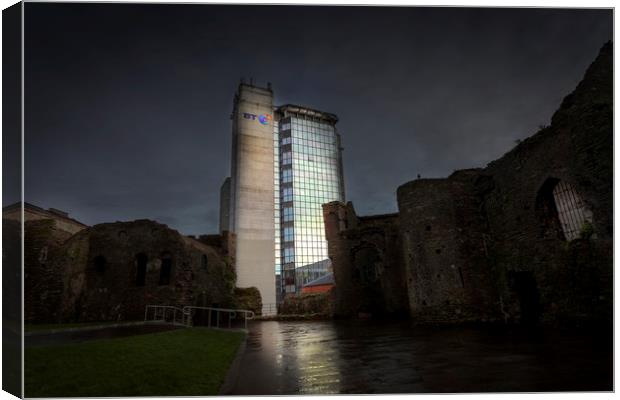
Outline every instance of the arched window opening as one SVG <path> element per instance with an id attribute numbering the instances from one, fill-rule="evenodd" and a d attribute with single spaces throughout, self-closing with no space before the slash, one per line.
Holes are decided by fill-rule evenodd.
<path id="1" fill-rule="evenodd" d="M 136 286 L 145 286 L 146 276 L 147 265 L 148 259 L 145 253 L 139 253 L 136 257 L 137 272 L 136 275 Z"/>
<path id="2" fill-rule="evenodd" d="M 573 240 L 582 236 L 586 230 L 590 230 L 592 219 L 592 212 L 586 206 L 582 198 L 570 184 L 560 180 L 554 187 L 553 194 L 558 213 L 558 217 L 560 221 L 565 238 L 569 241 Z"/>
<path id="3" fill-rule="evenodd" d="M 354 252 L 354 263 L 356 271 L 354 273 L 354 277 L 358 279 L 363 284 L 375 284 L 380 276 L 379 266 L 381 262 L 381 258 L 375 247 L 364 247 Z"/>
<path id="4" fill-rule="evenodd" d="M 206 254 L 203 254 L 201 258 L 201 265 L 202 269 L 206 271 L 208 268 L 208 258 Z"/>
<path id="5" fill-rule="evenodd" d="M 537 208 L 542 218 L 543 226 L 547 231 L 551 230 L 556 232 L 559 237 L 565 240 L 570 241 L 590 234 L 592 229 L 592 214 L 581 197 L 570 183 L 556 179 L 550 178 L 545 183 L 540 189 L 537 200 Z"/>
<path id="6" fill-rule="evenodd" d="M 106 260 L 104 256 L 100 255 L 97 255 L 93 260 L 94 267 L 97 272 L 102 273 L 105 271 L 106 265 Z"/>
<path id="7" fill-rule="evenodd" d="M 170 285 L 170 280 L 172 268 L 172 258 L 169 252 L 164 252 L 161 257 L 161 261 L 160 276 L 159 285 Z"/>

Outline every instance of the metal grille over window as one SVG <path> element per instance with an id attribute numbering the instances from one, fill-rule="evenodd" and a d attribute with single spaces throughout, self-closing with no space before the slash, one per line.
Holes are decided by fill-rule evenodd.
<path id="1" fill-rule="evenodd" d="M 566 240 L 570 241 L 578 238 L 592 221 L 592 212 L 586 206 L 582 199 L 570 184 L 563 181 L 559 181 L 553 190 L 553 195 L 562 229 Z"/>

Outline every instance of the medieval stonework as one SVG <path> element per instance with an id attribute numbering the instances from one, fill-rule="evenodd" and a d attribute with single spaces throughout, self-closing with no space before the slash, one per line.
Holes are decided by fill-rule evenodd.
<path id="1" fill-rule="evenodd" d="M 552 323 L 612 320 L 613 224 L 613 63 L 612 44 L 608 42 L 573 93 L 566 97 L 552 119 L 552 123 L 485 168 L 456 171 L 446 179 L 419 179 L 401 185 L 397 190 L 398 213 L 390 216 L 356 217 L 351 204 L 330 203 L 323 206 L 327 237 L 336 280 L 335 311 L 337 315 L 381 314 L 406 309 L 415 321 L 426 322 L 499 321 L 529 323 Z"/>
<path id="2" fill-rule="evenodd" d="M 392 315 L 407 313 L 407 288 L 404 277 L 401 243 L 398 229 L 399 223 L 397 214 L 357 218 L 351 202 L 346 205 L 339 202 L 332 202 L 323 206 L 328 252 L 332 261 L 336 285 L 334 294 L 334 312 L 336 316 L 345 316 L 360 313 L 379 315 Z"/>
<path id="3" fill-rule="evenodd" d="M 200 240 L 184 236 L 162 224 L 148 220 L 141 220 L 100 224 L 83 229 L 73 235 L 58 228 L 53 219 L 39 219 L 25 222 L 25 319 L 26 323 L 91 321 L 143 320 L 146 305 L 234 307 L 234 271 L 228 257 L 228 247 L 234 245 L 234 238 L 216 235 Z"/>

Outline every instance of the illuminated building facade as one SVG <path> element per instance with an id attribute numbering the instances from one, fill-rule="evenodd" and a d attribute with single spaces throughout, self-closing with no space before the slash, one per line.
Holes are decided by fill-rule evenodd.
<path id="1" fill-rule="evenodd" d="M 300 292 L 303 285 L 332 271 L 328 256 L 322 212 L 322 204 L 332 201 L 345 201 L 340 138 L 335 125 L 338 121 L 337 115 L 292 105 L 285 105 L 276 108 L 277 129 L 274 128 L 274 162 L 276 246 L 276 278 L 281 280 L 279 287 L 279 297 Z"/>

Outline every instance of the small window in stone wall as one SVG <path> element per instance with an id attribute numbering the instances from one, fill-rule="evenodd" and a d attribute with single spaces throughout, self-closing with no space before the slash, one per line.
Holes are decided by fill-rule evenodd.
<path id="1" fill-rule="evenodd" d="M 166 252 L 162 255 L 161 260 L 160 277 L 159 281 L 159 285 L 169 285 L 171 276 L 172 268 L 172 259 L 170 254 Z"/>
<path id="2" fill-rule="evenodd" d="M 578 238 L 588 233 L 591 229 L 592 217 L 592 212 L 586 206 L 582 198 L 572 186 L 568 183 L 560 180 L 554 187 L 553 192 L 554 201 L 556 205 L 558 216 L 566 240 L 570 241 Z"/>
<path id="3" fill-rule="evenodd" d="M 104 256 L 98 256 L 94 258 L 93 259 L 93 266 L 95 267 L 95 271 L 99 272 L 101 274 L 105 272 L 106 264 L 107 264 L 106 260 Z"/>
<path id="4" fill-rule="evenodd" d="M 145 286 L 146 276 L 148 258 L 145 253 L 141 253 L 136 256 L 136 264 L 137 268 L 136 277 L 136 286 Z"/>
<path id="5" fill-rule="evenodd" d="M 39 256 L 39 262 L 41 263 L 45 263 L 47 260 L 48 250 L 48 246 L 43 246 L 45 247 L 41 248 Z"/>
<path id="6" fill-rule="evenodd" d="M 201 265 L 202 269 L 206 271 L 208 268 L 208 258 L 206 254 L 203 254 L 201 258 Z"/>
<path id="7" fill-rule="evenodd" d="M 104 256 L 100 255 L 97 255 L 93 260 L 94 267 L 97 272 L 102 273 L 105 271 L 106 267 L 106 260 Z"/>

